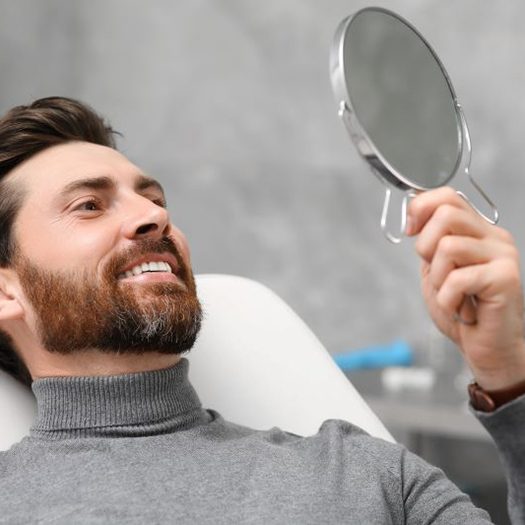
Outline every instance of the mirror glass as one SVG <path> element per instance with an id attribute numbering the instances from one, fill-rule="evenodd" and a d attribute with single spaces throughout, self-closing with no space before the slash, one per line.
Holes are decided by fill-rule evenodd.
<path id="1" fill-rule="evenodd" d="M 456 108 L 456 98 L 451 84 L 438 58 L 412 26 L 392 13 L 376 8 L 369 8 L 355 14 L 346 26 L 342 40 L 342 58 L 341 63 L 350 105 L 379 158 L 405 182 L 418 189 L 429 189 L 444 185 L 453 177 L 461 158 L 461 127 Z"/>

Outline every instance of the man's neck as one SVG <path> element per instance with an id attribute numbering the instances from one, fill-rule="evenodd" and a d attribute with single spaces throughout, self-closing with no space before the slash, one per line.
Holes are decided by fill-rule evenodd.
<path id="1" fill-rule="evenodd" d="M 178 363 L 182 359 L 180 355 L 163 354 L 155 352 L 149 352 L 142 354 L 118 354 L 103 352 L 95 350 L 76 352 L 70 355 L 52 354 L 47 352 L 38 360 L 31 363 L 30 370 L 33 379 L 48 377 L 79 376 L 106 376 L 158 370 L 171 367 Z"/>

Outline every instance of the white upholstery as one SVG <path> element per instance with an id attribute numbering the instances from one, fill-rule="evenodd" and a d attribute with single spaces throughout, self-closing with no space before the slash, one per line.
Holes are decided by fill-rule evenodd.
<path id="1" fill-rule="evenodd" d="M 198 341 L 188 356 L 190 361 L 190 377 L 204 405 L 217 410 L 227 419 L 255 428 L 264 429 L 274 426 L 302 435 L 314 434 L 324 420 L 334 418 L 347 420 L 363 428 L 373 435 L 392 441 L 391 435 L 337 366 L 330 355 L 314 334 L 289 306 L 268 288 L 257 282 L 241 277 L 221 275 L 200 275 L 197 281 L 198 291 L 206 316 Z"/>
<path id="2" fill-rule="evenodd" d="M 298 434 L 307 435 L 315 433 L 324 419 L 337 418 L 347 420 L 360 426 L 373 435 L 394 441 L 390 434 L 339 369 L 323 346 L 301 319 L 274 293 L 261 284 L 245 278 L 222 275 L 198 275 L 197 280 L 198 292 L 205 311 L 205 319 L 196 345 L 188 355 L 190 362 L 190 377 L 205 407 L 217 409 L 226 419 L 256 428 L 264 429 L 276 426 Z M 27 433 L 35 412 L 34 399 L 31 392 L 0 371 L 0 450 L 5 450 Z"/>
<path id="3" fill-rule="evenodd" d="M 23 436 L 27 434 L 31 423 L 36 413 L 35 399 L 30 389 L 25 387 L 2 371 L 0 371 L 0 450 L 6 450 L 14 443 L 20 440 Z"/>

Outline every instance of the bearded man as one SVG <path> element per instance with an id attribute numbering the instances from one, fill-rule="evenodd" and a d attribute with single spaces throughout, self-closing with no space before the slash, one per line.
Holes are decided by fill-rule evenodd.
<path id="1" fill-rule="evenodd" d="M 172 521 L 183 523 L 489 523 L 490 518 L 440 472 L 401 447 L 371 437 L 350 423 L 329 420 L 314 436 L 303 438 L 277 429 L 257 431 L 225 421 L 216 411 L 203 409 L 187 377 L 188 361 L 180 355 L 191 348 L 199 331 L 201 315 L 185 236 L 170 222 L 161 185 L 116 151 L 112 128 L 88 106 L 71 99 L 51 97 L 11 109 L 0 121 L 0 366 L 34 390 L 39 412 L 28 436 L 0 456 L 0 521 L 7 523 L 158 523 Z M 410 235 L 418 235 L 417 250 L 423 261 L 422 277 L 425 299 L 437 326 L 459 344 L 477 380 L 471 397 L 476 412 L 499 446 L 508 472 L 510 513 L 515 523 L 524 523 L 525 457 L 519 436 L 525 431 L 525 354 L 522 296 L 517 252 L 510 234 L 483 221 L 449 188 L 419 195 L 410 205 Z M 464 297 L 477 296 L 476 305 L 468 301 Z"/>

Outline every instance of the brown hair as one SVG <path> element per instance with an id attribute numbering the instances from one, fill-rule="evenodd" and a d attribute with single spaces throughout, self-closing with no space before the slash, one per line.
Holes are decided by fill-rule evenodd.
<path id="1" fill-rule="evenodd" d="M 21 191 L 4 179 L 7 174 L 21 163 L 38 153 L 53 146 L 73 141 L 83 141 L 116 148 L 114 135 L 117 133 L 90 107 L 76 100 L 63 97 L 48 97 L 37 100 L 30 105 L 14 107 L 0 119 L 0 267 L 7 267 L 11 265 L 15 245 L 13 237 L 13 224 L 22 202 L 23 195 Z M 4 332 L 0 330 L 0 367 L 18 380 L 27 385 L 31 385 L 31 377 L 27 368 L 19 356 L 10 337 Z"/>

